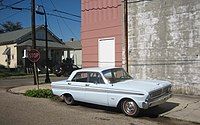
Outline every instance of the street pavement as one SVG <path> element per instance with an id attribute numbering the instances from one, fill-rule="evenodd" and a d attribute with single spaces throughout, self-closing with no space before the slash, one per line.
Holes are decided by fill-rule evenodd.
<path id="1" fill-rule="evenodd" d="M 194 96 L 175 95 L 174 95 L 166 103 L 155 108 L 159 108 L 160 114 L 159 112 L 159 116 L 164 117 L 186 121 L 197 123 L 200 123 L 200 97 Z M 37 89 L 37 85 L 30 85 L 26 86 L 22 86 L 9 89 L 8 91 L 13 92 L 11 93 L 21 94 L 25 93 L 27 90 L 36 89 Z M 43 84 L 39 85 L 40 90 L 41 89 L 51 89 L 50 84 Z M 154 110 L 155 109 L 149 109 L 152 110 L 151 115 L 153 114 Z"/>

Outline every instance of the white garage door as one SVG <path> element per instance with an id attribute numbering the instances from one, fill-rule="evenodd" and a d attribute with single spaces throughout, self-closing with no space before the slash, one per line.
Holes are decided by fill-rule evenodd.
<path id="1" fill-rule="evenodd" d="M 103 38 L 98 40 L 98 58 L 99 64 L 98 62 L 99 67 L 104 67 L 115 66 L 115 38 L 113 37 L 111 38 Z"/>

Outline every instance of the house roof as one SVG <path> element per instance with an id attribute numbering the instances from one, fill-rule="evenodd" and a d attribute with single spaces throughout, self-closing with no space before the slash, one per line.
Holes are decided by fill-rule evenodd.
<path id="1" fill-rule="evenodd" d="M 75 50 L 81 50 L 82 48 L 81 42 L 79 41 L 69 40 L 71 41 L 66 42 L 65 45 L 66 47 L 71 48 Z"/>
<path id="2" fill-rule="evenodd" d="M 24 35 L 29 33 L 30 31 L 31 33 L 31 28 L 23 28 L 25 29 L 15 30 L 17 31 L 8 32 L 0 34 L 0 45 L 12 44 L 17 42 L 17 40 L 24 36 Z"/>
<path id="3" fill-rule="evenodd" d="M 51 48 L 66 49 L 73 49 L 68 46 L 66 46 L 63 44 L 57 43 L 59 42 L 48 41 L 48 47 Z M 30 39 L 28 40 L 17 45 L 16 44 L 17 47 L 28 46 L 32 46 L 32 40 Z M 46 41 L 42 40 L 36 40 L 36 46 L 39 47 L 45 47 L 46 45 Z"/>
<path id="4" fill-rule="evenodd" d="M 30 27 L 28 28 L 26 28 L 10 32 L 8 32 L 0 34 L 0 45 L 4 45 L 18 43 L 24 42 L 25 41 L 20 41 L 21 39 L 22 38 L 29 34 L 31 34 L 32 30 L 32 28 Z M 51 35 L 52 33 L 52 37 L 53 36 L 60 42 L 58 43 L 64 44 L 64 42 L 63 42 L 55 35 L 49 30 L 48 31 Z M 36 31 L 41 28 L 44 28 L 44 25 L 43 25 L 36 27 Z"/>

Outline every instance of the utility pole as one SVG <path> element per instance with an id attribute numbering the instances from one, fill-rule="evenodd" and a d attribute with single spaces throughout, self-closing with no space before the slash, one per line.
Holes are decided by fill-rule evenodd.
<path id="1" fill-rule="evenodd" d="M 31 12 L 32 14 L 31 13 L 32 17 L 31 15 L 32 22 L 31 20 L 32 28 L 32 49 L 36 49 L 36 40 L 35 25 L 35 0 L 31 0 L 32 4 Z M 39 88 L 38 78 L 37 71 L 37 67 L 35 61 L 33 64 L 34 78 L 34 85 L 38 85 L 38 90 Z"/>
<path id="2" fill-rule="evenodd" d="M 125 58 L 126 62 L 125 60 L 126 64 L 126 70 L 128 73 L 128 13 L 127 15 L 128 11 L 127 4 L 127 0 L 124 0 L 124 28 L 125 42 Z"/>

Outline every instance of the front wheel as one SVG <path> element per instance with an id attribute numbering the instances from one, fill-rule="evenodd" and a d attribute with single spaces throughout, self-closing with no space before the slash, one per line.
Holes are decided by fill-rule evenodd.
<path id="1" fill-rule="evenodd" d="M 63 98 L 64 100 L 67 105 L 73 105 L 74 103 L 74 98 L 70 95 L 63 95 Z"/>
<path id="2" fill-rule="evenodd" d="M 128 116 L 134 116 L 134 117 L 138 115 L 139 113 L 139 108 L 135 102 L 133 100 L 129 99 L 125 99 L 121 104 L 121 109 L 124 114 Z"/>

